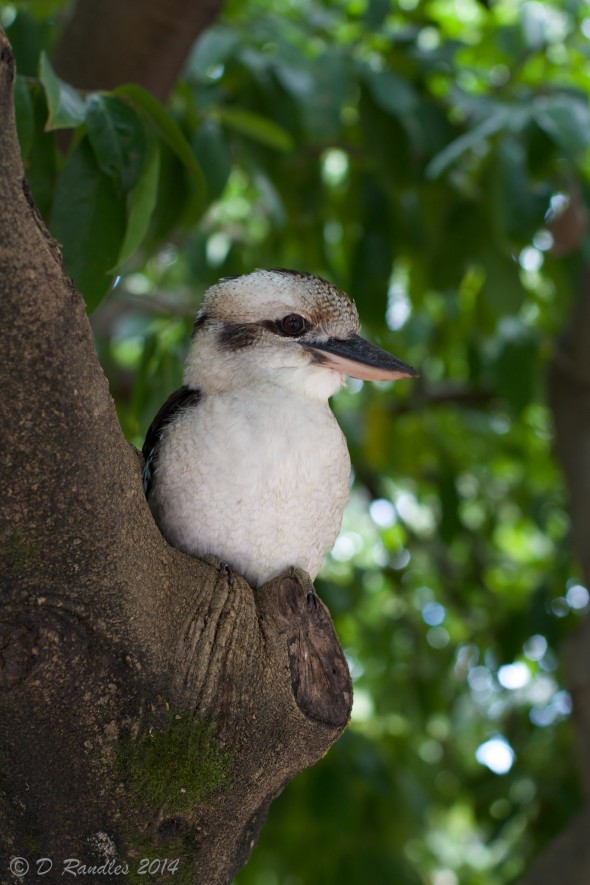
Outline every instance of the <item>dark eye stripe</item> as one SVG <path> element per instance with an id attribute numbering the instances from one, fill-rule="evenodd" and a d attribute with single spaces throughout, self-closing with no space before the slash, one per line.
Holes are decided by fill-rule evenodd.
<path id="1" fill-rule="evenodd" d="M 218 334 L 218 339 L 222 349 L 235 350 L 246 348 L 254 344 L 260 333 L 259 327 L 253 323 L 238 323 L 236 324 L 224 324 Z"/>
<path id="2" fill-rule="evenodd" d="M 296 314 L 290 314 L 278 321 L 269 320 L 251 323 L 224 324 L 218 332 L 218 340 L 222 349 L 237 350 L 248 347 L 256 343 L 262 329 L 265 329 L 283 337 L 297 338 L 305 334 L 311 327 L 304 318 Z"/>

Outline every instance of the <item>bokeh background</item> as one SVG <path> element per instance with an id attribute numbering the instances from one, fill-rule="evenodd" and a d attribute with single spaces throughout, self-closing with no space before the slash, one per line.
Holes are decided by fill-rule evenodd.
<path id="1" fill-rule="evenodd" d="M 98 349 L 127 439 L 139 447 L 157 407 L 181 381 L 182 363 L 202 293 L 216 279 L 262 267 L 290 267 L 324 275 L 355 298 L 365 335 L 419 369 L 419 381 L 369 385 L 352 381 L 332 404 L 351 447 L 355 479 L 341 534 L 316 583 L 331 611 L 354 678 L 355 698 L 350 727 L 324 760 L 294 780 L 271 808 L 268 824 L 237 885 L 372 885 L 505 885 L 516 881 L 580 806 L 581 792 L 573 753 L 572 700 L 561 664 L 562 644 L 588 611 L 589 595 L 572 555 L 567 495 L 556 459 L 545 379 L 588 252 L 585 216 L 590 153 L 590 4 L 585 0 L 333 0 L 226 0 L 215 23 L 198 38 L 165 110 L 140 91 L 80 94 L 64 84 L 50 64 L 69 7 L 46 1 L 3 5 L 0 14 L 18 59 L 17 115 L 24 160 L 34 198 L 63 249 L 68 269 L 88 302 Z"/>

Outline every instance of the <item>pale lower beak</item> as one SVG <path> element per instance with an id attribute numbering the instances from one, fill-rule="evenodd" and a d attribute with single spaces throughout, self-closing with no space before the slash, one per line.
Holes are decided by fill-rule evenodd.
<path id="1" fill-rule="evenodd" d="M 339 339 L 333 338 L 321 343 L 302 343 L 305 348 L 311 352 L 316 363 L 354 378 L 373 381 L 384 380 L 394 380 L 410 377 L 418 377 L 418 372 L 410 366 L 377 346 L 372 344 L 360 336 L 354 335 L 345 339 Z"/>

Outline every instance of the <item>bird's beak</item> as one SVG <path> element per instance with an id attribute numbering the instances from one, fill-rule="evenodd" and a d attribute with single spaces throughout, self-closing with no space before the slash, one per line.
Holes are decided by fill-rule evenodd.
<path id="1" fill-rule="evenodd" d="M 351 377 L 364 380 L 375 381 L 395 380 L 410 377 L 418 377 L 418 372 L 410 366 L 377 346 L 372 344 L 360 336 L 353 335 L 345 339 L 331 338 L 324 342 L 318 343 L 305 343 L 303 346 L 312 353 L 316 363 Z"/>

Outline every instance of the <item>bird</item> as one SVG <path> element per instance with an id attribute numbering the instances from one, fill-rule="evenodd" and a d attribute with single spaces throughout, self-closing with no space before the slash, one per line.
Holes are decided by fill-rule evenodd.
<path id="1" fill-rule="evenodd" d="M 289 569 L 302 569 L 313 581 L 339 533 L 350 486 L 351 464 L 346 440 L 327 401 L 344 385 L 346 376 L 364 380 L 393 380 L 418 376 L 413 368 L 360 336 L 359 314 L 352 300 L 329 281 L 307 272 L 283 269 L 257 270 L 240 276 L 223 278 L 206 291 L 196 318 L 181 387 L 166 400 L 149 427 L 144 444 L 144 490 L 155 521 L 168 544 L 200 559 L 214 558 L 257 588 Z"/>

